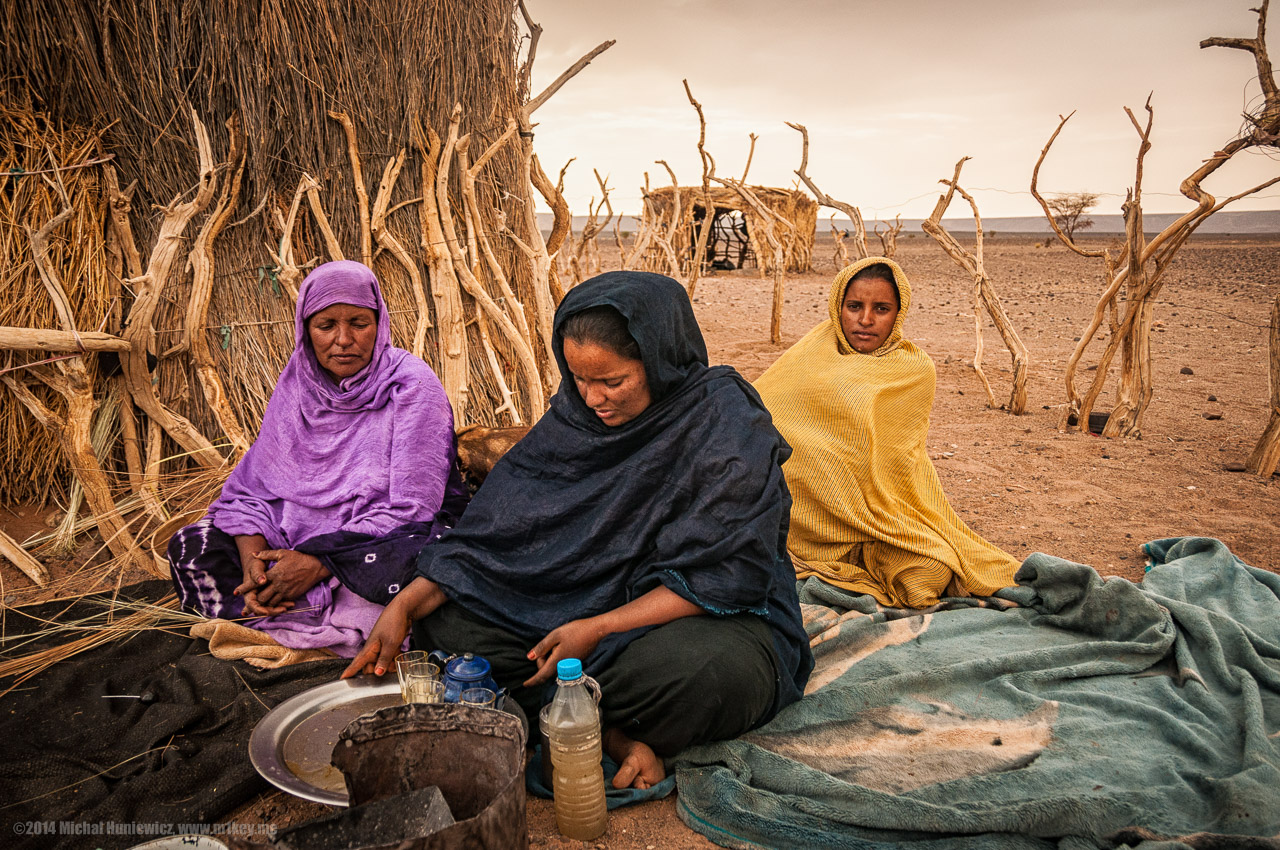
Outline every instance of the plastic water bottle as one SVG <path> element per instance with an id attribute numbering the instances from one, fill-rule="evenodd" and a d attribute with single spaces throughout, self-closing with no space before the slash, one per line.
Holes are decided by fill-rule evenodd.
<path id="1" fill-rule="evenodd" d="M 558 687 L 549 711 L 550 753 L 554 770 L 554 805 L 558 829 L 566 837 L 578 840 L 592 840 L 603 834 L 607 825 L 607 811 L 601 755 L 601 732 L 599 714 L 595 700 L 586 686 L 580 659 L 563 659 L 557 665 Z"/>

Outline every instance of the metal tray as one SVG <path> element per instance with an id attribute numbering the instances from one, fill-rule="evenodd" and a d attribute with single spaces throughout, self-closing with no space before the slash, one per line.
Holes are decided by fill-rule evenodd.
<path id="1" fill-rule="evenodd" d="M 270 783 L 283 791 L 308 800 L 332 806 L 346 807 L 348 800 L 343 773 L 330 763 L 333 748 L 341 732 L 357 717 L 385 707 L 403 704 L 398 681 L 394 675 L 379 677 L 365 675 L 348 679 L 331 681 L 293 696 L 276 706 L 254 727 L 249 744 L 249 756 L 254 768 Z"/>

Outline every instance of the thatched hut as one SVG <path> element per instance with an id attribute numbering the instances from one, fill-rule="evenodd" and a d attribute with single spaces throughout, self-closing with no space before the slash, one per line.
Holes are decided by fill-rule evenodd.
<path id="1" fill-rule="evenodd" d="M 773 272 L 770 251 L 761 249 L 762 241 L 758 236 L 762 224 L 759 213 L 744 201 L 740 193 L 728 187 L 716 186 L 710 189 L 713 223 L 704 258 L 704 269 L 728 269 L 758 266 L 765 275 Z M 796 190 L 751 185 L 750 190 L 760 202 L 791 228 L 790 234 L 781 233 L 786 228 L 778 227 L 779 235 L 787 245 L 785 271 L 804 272 L 810 268 L 816 228 L 817 204 L 804 193 Z M 707 204 L 701 187 L 679 187 L 679 221 L 671 236 L 671 243 L 684 263 L 690 262 L 697 243 L 698 231 L 707 214 Z M 677 200 L 676 187 L 664 187 L 648 192 L 645 215 L 651 215 L 655 221 L 669 221 Z M 641 260 L 665 271 L 668 262 L 652 248 L 652 257 Z"/>
<path id="2" fill-rule="evenodd" d="M 420 352 L 444 379 L 459 424 L 527 421 L 539 414 L 553 370 L 537 337 L 554 301 L 509 234 L 537 247 L 542 238 L 530 225 L 530 133 L 516 133 L 528 81 L 517 70 L 518 33 L 510 0 L 369 0 L 355 4 L 326 2 L 102 4 L 85 0 L 24 0 L 0 8 L 0 95 L 7 111 L 0 134 L 0 327 L 62 329 L 81 346 L 90 330 L 129 343 L 125 352 L 82 356 L 88 378 L 77 407 L 65 386 L 66 363 L 24 368 L 47 355 L 9 343 L 0 417 L 0 502 L 65 498 L 70 490 L 68 451 L 57 452 L 59 426 L 92 409 L 93 453 L 113 485 L 128 481 L 134 489 L 194 462 L 212 470 L 251 442 L 277 376 L 293 346 L 293 295 L 309 267 L 339 256 L 368 262 L 384 284 L 396 344 Z M 73 315 L 56 314 L 49 293 L 64 288 Z M 44 249 L 36 252 L 33 236 L 49 224 Z M 52 411 L 55 422 L 37 422 L 37 405 Z M 497 141 L 491 160 L 472 166 Z"/>

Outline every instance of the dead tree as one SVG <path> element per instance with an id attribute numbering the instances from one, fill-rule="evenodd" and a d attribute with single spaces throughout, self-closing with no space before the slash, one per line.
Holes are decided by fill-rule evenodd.
<path id="1" fill-rule="evenodd" d="M 1029 366 L 1027 351 L 1007 316 L 985 270 L 983 259 L 983 230 L 976 202 L 958 183 L 961 170 L 968 157 L 963 157 L 957 164 L 952 179 L 939 181 L 948 187 L 947 192 L 940 197 L 930 217 L 922 223 L 922 229 L 939 243 L 946 253 L 972 276 L 974 287 L 974 304 L 975 350 L 973 366 L 983 385 L 991 407 L 997 407 L 994 395 L 981 366 L 983 356 L 982 313 L 985 307 L 1009 351 L 1013 366 L 1013 377 L 1011 393 L 1007 404 L 1001 406 L 1017 416 L 1025 412 L 1027 399 L 1026 388 Z M 966 251 L 942 225 L 942 217 L 956 193 L 968 202 L 972 210 L 976 228 L 976 243 L 974 253 Z"/>
<path id="2" fill-rule="evenodd" d="M 1069 241 L 1073 240 L 1076 231 L 1091 228 L 1094 222 L 1086 216 L 1087 212 L 1095 206 L 1100 196 L 1095 193 L 1081 192 L 1059 194 L 1048 199 L 1048 206 L 1054 219 Z"/>
<path id="3" fill-rule="evenodd" d="M 652 238 L 659 246 L 667 261 L 671 276 L 683 285 L 690 292 L 694 284 L 691 282 L 692 270 L 700 266 L 700 260 L 695 257 L 690 265 L 689 276 L 685 275 L 672 240 L 678 232 L 681 219 L 680 188 L 674 172 L 665 160 L 660 160 L 656 163 L 662 165 L 667 171 L 673 186 L 673 206 L 670 220 L 666 223 L 657 222 L 654 227 Z"/>
<path id="4" fill-rule="evenodd" d="M 598 236 L 614 217 L 610 200 L 607 179 L 600 176 L 598 170 L 592 169 L 602 193 L 602 199 L 597 206 L 593 197 L 589 202 L 587 218 L 575 253 L 571 261 L 571 266 L 575 285 L 586 277 L 599 273 L 600 267 Z M 603 221 L 598 220 L 601 210 L 607 210 L 607 215 Z"/>
<path id="5" fill-rule="evenodd" d="M 1141 436 L 1142 418 L 1153 394 L 1150 338 L 1154 305 L 1170 263 L 1187 240 L 1204 221 L 1230 203 L 1280 182 L 1280 176 L 1219 201 L 1202 187 L 1203 182 L 1237 154 L 1251 148 L 1275 148 L 1280 146 L 1280 95 L 1265 45 L 1265 29 L 1269 0 L 1259 7 L 1256 38 L 1209 38 L 1200 42 L 1200 48 L 1218 46 L 1246 50 L 1254 56 L 1263 105 L 1246 116 L 1244 129 L 1215 152 L 1181 182 L 1180 192 L 1197 205 L 1148 241 L 1144 235 L 1141 196 L 1144 158 L 1149 148 L 1154 113 L 1148 97 L 1145 127 L 1128 108 L 1124 109 L 1139 137 L 1134 183 L 1122 208 L 1125 225 L 1125 243 L 1114 258 L 1109 250 L 1088 251 L 1079 247 L 1060 227 L 1037 187 L 1038 171 L 1052 145 L 1071 115 L 1063 116 L 1042 151 L 1032 175 L 1031 190 L 1059 238 L 1076 253 L 1104 261 L 1106 283 L 1091 318 L 1067 365 L 1065 377 L 1067 400 L 1059 427 L 1086 430 L 1094 404 L 1105 386 L 1116 354 L 1120 354 L 1120 380 L 1115 402 L 1102 433 L 1106 437 Z M 1111 335 L 1100 355 L 1094 379 L 1082 395 L 1075 386 L 1075 376 L 1081 357 L 1106 320 Z"/>
<path id="6" fill-rule="evenodd" d="M 627 270 L 635 268 L 638 261 L 644 257 L 657 226 L 657 216 L 650 197 L 649 173 L 645 171 L 642 192 L 642 205 L 641 214 L 637 221 L 637 226 L 630 250 L 625 250 L 620 244 L 620 269 Z M 678 185 L 675 190 L 678 194 Z"/>
<path id="7" fill-rule="evenodd" d="M 891 224 L 886 223 L 886 230 L 882 232 L 878 220 L 874 226 L 873 231 L 880 241 L 882 248 L 882 257 L 891 258 L 895 257 L 897 239 L 903 228 L 900 213 Z"/>
<path id="8" fill-rule="evenodd" d="M 1270 404 L 1268 423 L 1246 464 L 1247 469 L 1254 474 L 1269 477 L 1275 472 L 1280 461 L 1280 295 L 1273 302 L 1270 324 L 1269 345 Z"/>
<path id="9" fill-rule="evenodd" d="M 571 259 L 575 250 L 575 242 L 572 226 L 572 216 L 568 211 L 567 201 L 564 206 L 566 213 L 564 227 L 558 250 L 552 252 L 554 273 L 557 277 L 572 278 Z M 566 174 L 568 169 L 576 157 L 571 157 L 560 170 L 553 192 L 562 199 Z M 552 238 L 556 237 L 554 228 Z"/>
<path id="10" fill-rule="evenodd" d="M 858 207 L 832 198 L 820 190 L 807 174 L 809 143 L 807 128 L 799 123 L 786 122 L 788 126 L 801 133 L 803 141 L 801 163 L 800 168 L 795 172 L 813 194 L 820 205 L 840 210 L 847 215 L 853 226 L 853 246 L 854 260 L 860 260 L 870 256 L 867 246 L 864 220 Z"/>
<path id="11" fill-rule="evenodd" d="M 571 228 L 571 215 L 569 207 L 563 195 L 563 176 L 558 184 L 552 184 L 542 167 L 536 154 L 532 153 L 532 140 L 522 135 L 521 140 L 527 149 L 530 175 L 534 184 L 553 211 L 553 222 L 550 234 L 545 243 L 545 248 L 551 262 L 548 272 L 548 283 L 553 301 L 557 306 L 564 297 L 564 288 L 558 272 L 556 260 Z M 536 212 L 531 209 L 526 214 L 533 213 L 533 222 L 536 229 Z"/>
<path id="12" fill-rule="evenodd" d="M 831 224 L 831 231 L 834 243 L 834 251 L 833 260 L 837 269 L 842 269 L 850 264 L 850 260 L 847 247 L 844 241 L 846 233 L 838 228 L 835 222 L 835 213 L 830 216 Z"/>

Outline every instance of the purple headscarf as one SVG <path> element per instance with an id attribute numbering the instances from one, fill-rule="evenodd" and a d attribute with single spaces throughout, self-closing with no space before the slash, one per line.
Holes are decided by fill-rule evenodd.
<path id="1" fill-rule="evenodd" d="M 429 522 L 441 507 L 454 454 L 453 412 L 438 378 L 424 361 L 391 345 L 389 315 L 374 273 L 358 261 L 336 261 L 318 267 L 302 283 L 295 319 L 295 348 L 274 389 L 257 439 L 233 472 L 209 512 L 215 526 L 230 535 L 263 534 L 271 548 L 294 548 L 309 539 L 338 531 L 381 536 L 409 522 Z M 318 363 L 306 327 L 307 318 L 336 303 L 370 308 L 377 312 L 376 340 L 370 363 L 354 375 L 336 383 Z"/>

